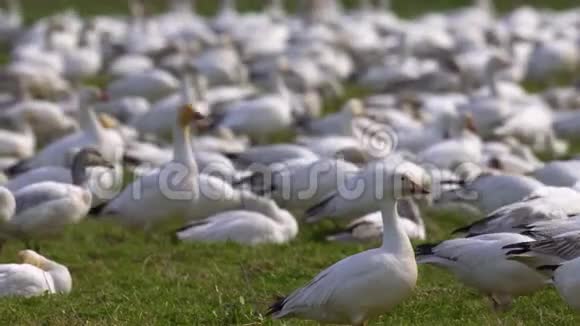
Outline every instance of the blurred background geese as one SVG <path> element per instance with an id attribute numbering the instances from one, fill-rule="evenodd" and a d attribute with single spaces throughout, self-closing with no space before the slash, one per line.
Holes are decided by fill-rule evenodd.
<path id="1" fill-rule="evenodd" d="M 64 293 L 69 293 L 72 289 L 72 279 L 69 270 L 65 266 L 48 259 L 31 250 L 25 250 L 18 253 L 21 263 L 19 264 L 0 264 L 0 296 L 5 297 L 18 296 L 29 297 L 47 294 Z"/>

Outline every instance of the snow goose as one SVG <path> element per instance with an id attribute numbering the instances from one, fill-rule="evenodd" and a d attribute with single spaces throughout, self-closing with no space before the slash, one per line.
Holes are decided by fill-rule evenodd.
<path id="1" fill-rule="evenodd" d="M 562 299 L 572 308 L 576 310 L 580 310 L 580 298 L 578 294 L 580 290 L 580 279 L 579 275 L 580 265 L 580 258 L 576 258 L 569 261 L 564 262 L 560 264 L 545 265 L 538 267 L 538 270 L 552 278 L 552 282 Z"/>
<path id="2" fill-rule="evenodd" d="M 66 266 L 60 264 L 46 258 L 31 250 L 19 251 L 18 255 L 21 260 L 21 264 L 4 264 L 0 265 L 0 296 L 5 297 L 19 296 L 28 297 L 58 293 L 69 293 L 72 288 L 72 279 L 69 271 Z"/>
<path id="3" fill-rule="evenodd" d="M 530 236 L 537 239 L 553 237 L 563 234 L 573 232 L 580 232 L 580 216 L 576 215 L 568 219 L 562 220 L 554 220 L 540 221 L 516 227 L 516 231 L 522 234 Z"/>
<path id="4" fill-rule="evenodd" d="M 580 248 L 578 244 L 580 240 L 580 232 L 576 231 L 572 231 L 552 237 L 543 238 L 533 241 L 514 243 L 504 246 L 506 258 L 523 263 L 533 268 L 545 265 L 556 264 L 580 257 Z"/>
<path id="5" fill-rule="evenodd" d="M 34 155 L 36 143 L 36 138 L 26 116 L 16 115 L 13 111 L 0 118 L 1 124 L 3 128 L 0 128 L 0 156 L 4 156 L 13 157 L 20 160 L 29 158 Z"/>
<path id="6" fill-rule="evenodd" d="M 290 91 L 285 84 L 279 71 L 273 74 L 275 89 L 275 93 L 267 94 L 251 99 L 245 100 L 231 104 L 225 108 L 225 115 L 216 121 L 215 126 L 220 127 L 229 128 L 235 133 L 244 134 L 251 138 L 265 143 L 265 138 L 269 135 L 288 129 L 293 124 L 292 109 L 292 100 Z"/>
<path id="7" fill-rule="evenodd" d="M 539 168 L 532 172 L 532 175 L 537 179 L 547 185 L 559 187 L 573 187 L 580 179 L 580 161 L 574 160 L 568 161 L 552 161 L 547 163 L 542 167 Z"/>
<path id="8" fill-rule="evenodd" d="M 382 220 L 380 212 L 374 212 L 354 220 L 346 226 L 344 230 L 335 234 L 326 237 L 326 241 L 357 242 L 363 242 L 379 240 L 382 236 L 383 230 Z M 410 199 L 401 199 L 398 203 L 397 210 L 401 216 L 400 223 L 402 228 L 407 235 L 412 240 L 425 240 L 426 236 L 426 231 L 424 223 L 416 203 Z"/>
<path id="9" fill-rule="evenodd" d="M 242 197 L 242 204 L 239 209 L 216 214 L 205 219 L 191 223 L 176 231 L 177 240 L 191 242 L 222 242 L 231 241 L 245 245 L 256 245 L 266 243 L 273 243 L 278 244 L 287 242 L 293 239 L 298 233 L 298 225 L 291 213 L 278 207 L 275 202 L 270 199 L 248 194 Z"/>
<path id="10" fill-rule="evenodd" d="M 14 217 L 0 227 L 0 238 L 19 238 L 25 241 L 34 240 L 43 235 L 51 235 L 60 231 L 67 225 L 77 223 L 88 214 L 92 201 L 92 195 L 89 189 L 87 168 L 91 166 L 99 166 L 112 167 L 97 150 L 90 148 L 84 148 L 74 158 L 71 170 L 73 180 L 72 184 L 49 181 L 31 184 L 22 188 L 14 193 L 16 207 Z"/>
<path id="11" fill-rule="evenodd" d="M 544 187 L 542 183 L 530 177 L 515 175 L 488 173 L 482 173 L 475 178 L 466 182 L 457 189 L 443 192 L 440 197 L 436 199 L 437 203 L 465 202 L 474 206 L 481 212 L 486 215 L 506 205 L 512 204 L 519 201 L 528 196 L 537 189 Z"/>
<path id="12" fill-rule="evenodd" d="M 249 183 L 252 190 L 259 194 L 267 194 L 278 203 L 281 207 L 294 211 L 302 211 L 321 201 L 323 199 L 337 188 L 339 180 L 357 172 L 358 168 L 352 164 L 341 160 L 329 159 L 324 159 L 311 161 L 309 160 L 298 159 L 287 161 L 278 165 L 271 166 L 265 171 L 258 171 L 241 182 L 245 183 Z"/>
<path id="13" fill-rule="evenodd" d="M 306 122 L 302 124 L 298 123 L 305 133 L 313 135 L 342 135 L 347 136 L 352 135 L 352 122 L 356 117 L 365 116 L 364 107 L 361 101 L 357 99 L 350 99 L 338 113 L 332 114 L 320 119 Z"/>
<path id="14" fill-rule="evenodd" d="M 424 177 L 423 170 L 419 168 L 414 164 L 405 160 L 400 156 L 393 155 L 383 160 L 369 163 L 364 167 L 354 173 L 347 173 L 339 178 L 335 185 L 336 189 L 326 195 L 324 199 L 307 209 L 305 213 L 306 221 L 310 223 L 317 222 L 325 218 L 340 219 L 357 217 L 371 213 L 376 211 L 374 201 L 377 191 L 379 192 L 387 185 L 389 181 L 384 179 L 395 171 L 408 169 L 412 172 L 421 171 L 420 177 Z"/>
<path id="15" fill-rule="evenodd" d="M 465 163 L 479 163 L 482 159 L 482 142 L 477 134 L 473 134 L 469 132 L 458 138 L 445 140 L 428 147 L 417 154 L 418 159 L 422 162 L 435 165 L 437 167 L 443 169 L 454 169 L 459 165 Z"/>
<path id="16" fill-rule="evenodd" d="M 565 220 L 570 216 L 575 215 L 580 213 L 580 193 L 569 188 L 545 187 L 536 190 L 527 197 L 520 201 L 500 208 L 490 214 L 486 217 L 467 226 L 457 229 L 452 233 L 464 233 L 470 236 L 499 232 L 517 232 L 518 227 L 524 225 L 539 221 L 550 220 Z"/>
<path id="17" fill-rule="evenodd" d="M 264 167 L 277 163 L 282 163 L 289 160 L 300 159 L 307 161 L 313 161 L 319 158 L 318 156 L 310 150 L 302 146 L 293 144 L 274 144 L 272 145 L 253 146 L 242 152 L 228 155 L 238 166 L 246 168 L 251 166 Z"/>
<path id="18" fill-rule="evenodd" d="M 317 275 L 310 283 L 271 305 L 268 313 L 275 318 L 297 318 L 313 320 L 324 323 L 335 323 L 357 325 L 365 325 L 368 320 L 390 311 L 398 304 L 410 295 L 415 287 L 417 276 L 417 267 L 413 255 L 411 243 L 401 226 L 396 208 L 397 200 L 419 193 L 423 194 L 428 193 L 427 186 L 424 182 L 425 172 L 416 166 L 407 164 L 407 169 L 398 169 L 390 172 L 382 199 L 375 198 L 374 206 L 380 207 L 384 230 L 381 247 L 362 252 L 339 261 Z"/>
<path id="19" fill-rule="evenodd" d="M 113 99 L 128 96 L 137 96 L 145 98 L 151 101 L 157 100 L 178 90 L 179 86 L 179 83 L 177 79 L 169 73 L 163 70 L 153 69 L 144 72 L 134 73 L 118 79 L 109 84 L 107 88 L 108 95 Z"/>
<path id="20" fill-rule="evenodd" d="M 190 141 L 190 122 L 202 120 L 203 116 L 190 105 L 184 105 L 180 108 L 174 129 L 173 150 L 173 159 L 161 167 L 145 174 L 128 185 L 125 189 L 102 208 L 100 214 L 113 217 L 117 221 L 129 227 L 142 228 L 147 231 L 155 224 L 165 219 L 176 216 L 183 216 L 187 210 L 195 194 L 198 174 L 198 169 L 192 153 Z"/>
<path id="21" fill-rule="evenodd" d="M 7 41 L 11 41 L 17 34 L 21 27 L 22 23 L 22 15 L 19 0 L 9 0 L 5 2 L 7 5 L 4 10 L 0 9 L 0 41 L 4 42 Z"/>
<path id="22" fill-rule="evenodd" d="M 476 289 L 484 295 L 488 296 L 492 302 L 495 310 L 503 311 L 509 308 L 514 297 L 531 294 L 541 289 L 547 284 L 548 280 L 538 272 L 520 263 L 505 258 L 503 247 L 510 244 L 523 242 L 534 241 L 530 237 L 513 233 L 494 233 L 469 238 L 453 239 L 434 244 L 419 245 L 416 250 L 417 264 L 431 264 L 445 269 L 453 273 L 463 284 Z"/>
<path id="23" fill-rule="evenodd" d="M 71 159 L 78 150 L 85 147 L 93 147 L 99 150 L 99 151 L 107 161 L 113 163 L 119 160 L 124 147 L 124 143 L 117 131 L 105 128 L 97 119 L 92 109 L 92 104 L 101 96 L 98 90 L 93 88 L 82 89 L 79 97 L 80 107 L 80 122 L 82 130 L 78 132 L 71 134 L 48 145 L 33 157 L 29 159 L 22 161 L 8 170 L 8 172 L 13 174 L 44 166 L 70 166 Z"/>
<path id="24" fill-rule="evenodd" d="M 13 195 L 11 191 L 4 187 L 0 187 L 0 225 L 6 222 L 11 219 L 14 214 L 16 207 L 16 203 Z"/>

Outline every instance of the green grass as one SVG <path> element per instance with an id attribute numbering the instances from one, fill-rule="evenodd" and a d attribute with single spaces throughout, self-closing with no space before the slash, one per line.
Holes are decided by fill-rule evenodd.
<path id="1" fill-rule="evenodd" d="M 275 295 L 285 294 L 307 282 L 322 269 L 343 258 L 366 249 L 371 246 L 329 244 L 322 241 L 323 235 L 336 227 L 328 221 L 318 226 L 303 226 L 298 238 L 291 243 L 281 246 L 268 245 L 250 248 L 229 244 L 208 245 L 194 244 L 172 244 L 168 233 L 175 225 L 169 225 L 150 237 L 124 230 L 117 226 L 100 221 L 88 220 L 79 225 L 69 228 L 62 238 L 42 242 L 42 253 L 68 266 L 73 274 L 73 291 L 69 296 L 58 295 L 27 299 L 2 299 L 0 306 L 0 325 L 113 325 L 124 324 L 253 325 L 315 325 L 314 323 L 294 321 L 274 322 L 262 315 Z M 447 273 L 431 267 L 420 267 L 419 283 L 414 295 L 391 313 L 374 322 L 379 325 L 579 325 L 580 318 L 561 301 L 554 290 L 548 289 L 533 296 L 518 299 L 510 312 L 498 315 L 492 313 L 488 303 L 471 290 L 464 288 Z M 112 0 L 89 1 L 55 0 L 48 1 L 24 0 L 24 7 L 28 23 L 34 19 L 70 6 L 78 7 L 83 15 L 110 13 L 126 13 L 126 1 Z M 449 231 L 473 219 L 444 212 L 426 212 L 430 241 L 445 239 Z M 394 8 L 401 15 L 410 16 L 436 9 L 443 9 L 471 2 L 454 0 L 418 1 L 395 1 Z M 574 0 L 555 0 L 548 2 L 538 1 L 501 1 L 498 6 L 501 11 L 526 3 L 559 8 L 577 5 Z M 21 243 L 13 242 L 6 245 L 0 255 L 0 263 L 14 262 L 17 251 L 23 249 Z M 349 97 L 365 95 L 364 89 L 348 88 L 346 97 L 326 103 L 325 112 L 333 111 Z M 198 0 L 203 13 L 215 11 L 215 1 Z M 243 8 L 258 8 L 263 1 L 241 1 Z M 147 1 L 153 10 L 161 9 L 163 1 Z M 100 85 L 105 81 L 97 77 L 91 83 Z M 279 141 L 284 141 L 289 135 L 280 135 Z M 543 86 L 529 85 L 532 90 Z"/>

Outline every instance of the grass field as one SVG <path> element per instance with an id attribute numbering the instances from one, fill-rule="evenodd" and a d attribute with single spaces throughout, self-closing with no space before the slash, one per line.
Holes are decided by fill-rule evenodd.
<path id="1" fill-rule="evenodd" d="M 288 245 L 248 248 L 229 244 L 213 245 L 173 244 L 168 234 L 179 223 L 173 223 L 151 236 L 132 233 L 111 224 L 89 219 L 81 224 L 70 228 L 62 238 L 42 243 L 42 253 L 68 266 L 73 276 L 73 292 L 67 296 L 55 296 L 26 299 L 3 299 L 0 305 L 0 325 L 115 325 L 119 324 L 258 325 L 313 325 L 313 323 L 293 321 L 273 322 L 262 315 L 275 294 L 285 294 L 308 281 L 322 269 L 340 259 L 365 249 L 362 245 L 344 245 L 328 244 L 321 241 L 323 235 L 336 227 L 327 221 L 321 225 L 304 227 L 297 239 Z M 555 291 L 548 289 L 530 297 L 518 299 L 510 312 L 498 315 L 491 312 L 490 305 L 471 290 L 464 288 L 448 274 L 432 267 L 420 267 L 419 285 L 414 295 L 391 314 L 374 322 L 378 325 L 580 325 L 580 318 L 562 303 Z M 124 12 L 125 2 L 117 0 L 52 1 L 24 0 L 28 20 L 70 5 L 80 8 L 83 14 Z M 450 230 L 474 219 L 441 212 L 426 214 L 430 242 L 446 238 Z M 394 0 L 395 8 L 405 15 L 461 4 L 468 1 L 400 1 Z M 22 245 L 15 242 L 4 247 L 0 257 L 1 263 L 14 261 Z M 548 4 L 555 7 L 572 6 L 576 1 L 554 0 Z M 215 1 L 198 0 L 207 13 Z M 502 8 L 508 8 L 525 1 L 501 1 Z M 260 1 L 241 1 L 253 6 Z M 157 7 L 161 1 L 150 1 Z"/>

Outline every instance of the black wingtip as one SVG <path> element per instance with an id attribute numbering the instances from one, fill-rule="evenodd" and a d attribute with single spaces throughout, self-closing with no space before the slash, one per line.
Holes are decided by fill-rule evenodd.
<path id="1" fill-rule="evenodd" d="M 462 227 L 456 229 L 451 232 L 452 235 L 463 234 L 469 234 L 469 231 L 473 225 L 474 224 L 469 224 L 469 225 Z"/>
<path id="2" fill-rule="evenodd" d="M 507 256 L 524 254 L 530 250 L 530 242 L 523 242 L 519 243 L 516 243 L 507 245 L 501 248 L 504 249 L 512 249 L 508 251 L 506 253 Z"/>
<path id="3" fill-rule="evenodd" d="M 269 307 L 266 313 L 266 316 L 270 316 L 277 312 L 281 311 L 283 308 L 285 304 L 286 297 L 281 296 L 277 296 L 275 300 Z"/>
<path id="4" fill-rule="evenodd" d="M 439 242 L 435 243 L 430 243 L 418 245 L 415 250 L 415 255 L 417 256 L 432 255 L 433 253 L 433 248 L 434 248 L 440 244 L 442 242 Z"/>
<path id="5" fill-rule="evenodd" d="M 536 268 L 539 271 L 554 271 L 558 269 L 561 265 L 543 265 Z"/>
<path id="6" fill-rule="evenodd" d="M 305 211 L 305 217 L 308 218 L 316 218 L 326 205 L 328 203 L 334 198 L 334 195 L 331 195 L 329 196 L 318 203 L 314 205 Z"/>
<path id="7" fill-rule="evenodd" d="M 104 210 L 108 203 L 107 201 L 96 206 L 91 208 L 89 211 L 88 216 L 95 218 L 101 216 Z"/>
<path id="8" fill-rule="evenodd" d="M 12 177 L 25 172 L 29 170 L 28 162 L 30 161 L 26 160 L 21 160 L 15 164 L 11 166 L 10 166 L 3 171 L 7 176 Z"/>

